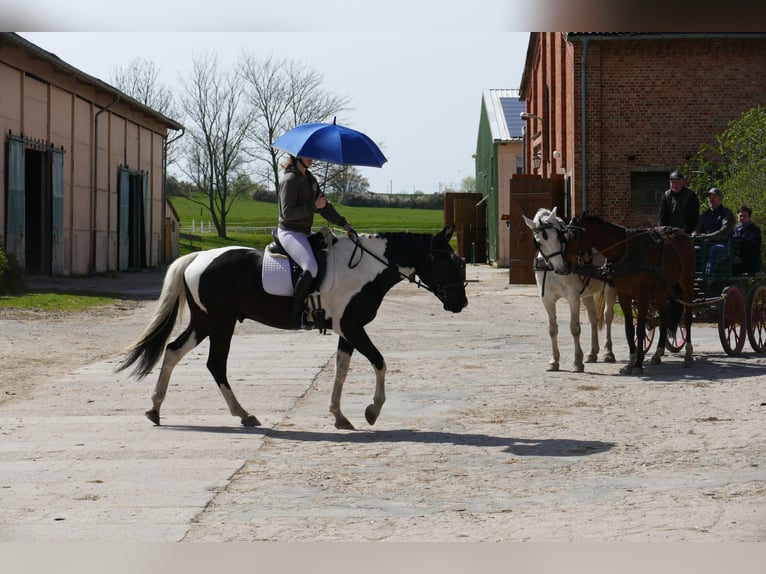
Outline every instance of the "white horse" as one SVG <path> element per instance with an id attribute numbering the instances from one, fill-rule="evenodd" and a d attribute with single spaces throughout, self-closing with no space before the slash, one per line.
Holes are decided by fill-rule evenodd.
<path id="1" fill-rule="evenodd" d="M 575 349 L 573 367 L 574 372 L 584 372 L 583 352 L 580 342 L 581 327 L 580 320 L 580 302 L 584 303 L 591 327 L 591 348 L 584 361 L 590 363 L 598 361 L 599 345 L 599 332 L 606 323 L 605 351 L 602 361 L 611 363 L 616 361 L 612 350 L 611 327 L 616 299 L 616 290 L 601 280 L 571 274 L 563 256 L 567 239 L 567 227 L 564 221 L 556 215 L 556 207 L 552 210 L 540 208 L 532 221 L 523 215 L 526 224 L 532 230 L 535 243 L 538 250 L 535 260 L 535 275 L 542 301 L 548 315 L 548 327 L 552 348 L 552 354 L 547 371 L 558 371 L 560 355 L 557 338 L 558 328 L 556 309 L 556 301 L 563 298 L 567 300 L 570 308 L 570 329 L 574 342 Z"/>

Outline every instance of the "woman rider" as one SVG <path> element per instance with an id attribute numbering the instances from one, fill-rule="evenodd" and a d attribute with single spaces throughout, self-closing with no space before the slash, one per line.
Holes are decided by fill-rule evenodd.
<path id="1" fill-rule="evenodd" d="M 313 162 L 310 158 L 298 157 L 290 155 L 283 164 L 284 174 L 279 185 L 278 202 L 279 212 L 278 239 L 285 250 L 295 262 L 303 270 L 295 286 L 293 304 L 290 320 L 290 328 L 297 329 L 303 327 L 303 313 L 304 303 L 318 270 L 318 265 L 308 240 L 313 223 L 314 213 L 317 212 L 332 224 L 343 227 L 349 237 L 356 237 L 356 232 L 343 216 L 339 214 L 319 188 L 317 180 L 309 170 Z"/>

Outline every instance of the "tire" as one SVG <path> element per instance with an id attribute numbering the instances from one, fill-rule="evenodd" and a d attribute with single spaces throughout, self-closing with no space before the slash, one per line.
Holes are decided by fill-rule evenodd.
<path id="1" fill-rule="evenodd" d="M 722 292 L 723 299 L 718 306 L 718 329 L 720 341 L 725 352 L 731 356 L 738 355 L 744 347 L 747 322 L 747 314 L 744 296 L 741 289 L 735 286 L 727 286 Z"/>
<path id="2" fill-rule="evenodd" d="M 654 310 L 650 308 L 648 317 L 645 323 L 645 335 L 643 352 L 647 354 L 652 346 L 656 330 L 656 321 L 652 319 L 654 312 Z M 637 349 L 638 344 L 637 323 L 637 307 L 634 305 L 632 309 L 633 318 L 633 322 L 635 333 L 634 343 Z"/>
<path id="3" fill-rule="evenodd" d="M 748 303 L 748 316 L 747 329 L 748 337 L 751 346 L 756 353 L 762 353 L 766 352 L 766 286 L 760 285 L 754 289 L 750 295 Z"/>

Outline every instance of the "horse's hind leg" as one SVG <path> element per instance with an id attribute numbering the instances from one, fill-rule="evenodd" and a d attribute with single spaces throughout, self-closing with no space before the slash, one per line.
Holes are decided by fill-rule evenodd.
<path id="1" fill-rule="evenodd" d="M 616 360 L 613 351 L 612 339 L 611 332 L 612 324 L 614 317 L 614 307 L 616 300 L 616 294 L 613 289 L 605 286 L 605 299 L 604 318 L 606 326 L 606 336 L 604 345 L 605 351 L 603 358 L 604 363 L 614 363 Z"/>
<path id="2" fill-rule="evenodd" d="M 227 363 L 231 340 L 236 322 L 232 321 L 220 327 L 210 334 L 210 347 L 208 356 L 207 367 L 217 384 L 226 402 L 232 416 L 238 416 L 243 426 L 260 426 L 260 422 L 255 416 L 250 414 L 241 406 L 229 384 L 227 377 Z"/>
<path id="3" fill-rule="evenodd" d="M 145 413 L 146 417 L 156 425 L 160 425 L 160 412 L 161 406 L 165 398 L 170 378 L 173 370 L 180 360 L 191 350 L 197 346 L 204 337 L 197 334 L 190 324 L 175 340 L 166 346 L 160 373 L 152 396 L 153 407 Z"/>

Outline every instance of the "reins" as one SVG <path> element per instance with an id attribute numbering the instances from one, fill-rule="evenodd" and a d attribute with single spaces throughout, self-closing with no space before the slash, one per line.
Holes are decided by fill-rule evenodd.
<path id="1" fill-rule="evenodd" d="M 411 283 L 416 284 L 419 288 L 421 287 L 435 294 L 435 291 L 427 285 L 421 282 L 414 271 L 409 275 L 402 272 L 397 266 L 392 264 L 368 249 L 363 245 L 358 235 L 351 239 L 355 246 L 350 256 L 348 265 L 349 269 L 353 269 L 358 266 L 362 259 L 364 253 L 366 253 L 388 268 L 397 272 L 402 279 L 406 279 Z M 360 251 L 359 260 L 355 263 L 353 262 L 354 258 L 358 251 Z"/>

